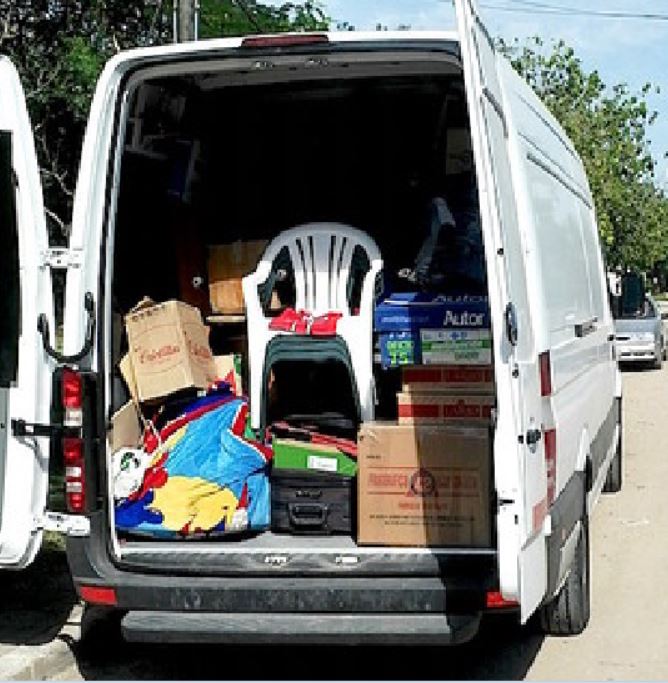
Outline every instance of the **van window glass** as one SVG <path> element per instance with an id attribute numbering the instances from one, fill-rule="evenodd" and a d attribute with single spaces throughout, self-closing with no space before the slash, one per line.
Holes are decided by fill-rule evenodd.
<path id="1" fill-rule="evenodd" d="M 593 318 L 589 293 L 589 282 L 585 256 L 585 245 L 582 238 L 578 208 L 579 199 L 554 177 L 536 163 L 528 163 L 528 181 L 531 188 L 531 205 L 536 231 L 537 251 L 543 283 L 543 291 L 552 343 L 569 337 L 574 325 Z"/>
<path id="2" fill-rule="evenodd" d="M 11 152 L 12 134 L 7 131 L 0 131 L 0 246 L 0 271 L 3 281 L 3 294 L 0 298 L 0 386 L 7 386 L 16 379 L 18 363 L 18 348 L 20 312 L 20 295 L 19 258 L 14 177 Z"/>
<path id="3" fill-rule="evenodd" d="M 591 300 L 593 315 L 600 321 L 604 319 L 604 301 L 606 282 L 601 280 L 600 255 L 600 245 L 597 237 L 596 228 L 591 210 L 584 203 L 580 202 L 580 213 L 582 224 L 582 232 L 588 266 L 588 275 L 590 283 Z"/>

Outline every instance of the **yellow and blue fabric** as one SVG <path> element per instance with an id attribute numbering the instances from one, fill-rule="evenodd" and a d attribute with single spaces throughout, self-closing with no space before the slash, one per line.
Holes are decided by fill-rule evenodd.
<path id="1" fill-rule="evenodd" d="M 271 448 L 243 437 L 248 409 L 247 400 L 216 389 L 212 394 L 187 406 L 182 413 L 165 424 L 157 436 L 147 433 L 144 449 L 154 455 L 144 475 L 141 487 L 126 498 L 116 502 L 116 527 L 124 531 L 164 538 L 178 538 L 224 534 L 234 531 L 267 529 L 270 522 L 270 503 L 268 469 L 271 458 Z"/>

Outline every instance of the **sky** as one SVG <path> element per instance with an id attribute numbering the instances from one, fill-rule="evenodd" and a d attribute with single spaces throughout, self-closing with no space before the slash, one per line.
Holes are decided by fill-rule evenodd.
<path id="1" fill-rule="evenodd" d="M 658 112 L 658 116 L 648 135 L 654 157 L 658 163 L 657 182 L 668 191 L 668 161 L 663 157 L 668 150 L 668 21 L 582 16 L 571 14 L 542 14 L 526 0 L 478 0 L 481 15 L 491 34 L 509 40 L 539 36 L 546 41 L 563 38 L 572 47 L 587 71 L 597 70 L 606 84 L 627 83 L 632 90 L 639 91 L 645 82 L 661 87 L 661 93 L 647 97 L 650 108 Z M 454 11 L 451 0 L 322 0 L 327 15 L 335 21 L 347 21 L 358 29 L 374 29 L 378 23 L 391 29 L 403 24 L 415 29 L 455 29 Z M 668 0 L 534 0 L 540 4 L 572 9 L 601 12 L 647 13 L 668 16 Z M 498 8 L 509 8 L 514 11 L 504 11 Z"/>

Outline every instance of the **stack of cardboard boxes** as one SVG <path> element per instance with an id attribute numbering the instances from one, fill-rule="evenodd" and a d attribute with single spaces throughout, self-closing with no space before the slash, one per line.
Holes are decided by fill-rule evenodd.
<path id="1" fill-rule="evenodd" d="M 491 465 L 490 426 L 495 400 L 488 310 L 486 299 L 450 299 L 419 294 L 395 295 L 377 307 L 375 325 L 380 335 L 381 352 L 385 366 L 401 365 L 402 387 L 397 396 L 398 422 L 375 422 L 362 425 L 359 436 L 358 513 L 358 543 L 388 545 L 485 547 L 491 543 L 490 507 Z M 413 344 L 401 354 L 392 355 L 393 345 Z"/>

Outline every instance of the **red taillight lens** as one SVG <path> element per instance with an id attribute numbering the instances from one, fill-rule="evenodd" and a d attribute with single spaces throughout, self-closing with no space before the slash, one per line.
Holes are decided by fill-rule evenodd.
<path id="1" fill-rule="evenodd" d="M 549 350 L 539 355 L 540 378 L 541 396 L 543 397 L 550 396 L 552 393 L 551 363 Z"/>
<path id="2" fill-rule="evenodd" d="M 61 386 L 62 406 L 64 410 L 64 417 L 63 422 L 65 426 L 72 427 L 80 427 L 82 423 L 83 389 L 81 374 L 69 368 L 64 368 L 62 372 L 61 381 Z"/>
<path id="3" fill-rule="evenodd" d="M 544 452 L 546 464 L 547 488 L 547 502 L 548 506 L 552 504 L 555 498 L 556 486 L 556 459 L 557 455 L 556 444 L 556 429 L 549 429 L 544 432 Z"/>
<path id="4" fill-rule="evenodd" d="M 245 48 L 287 47 L 304 45 L 330 43 L 327 35 L 323 34 L 284 34 L 286 35 L 262 36 L 250 36 L 243 39 L 241 45 Z"/>
<path id="5" fill-rule="evenodd" d="M 63 458 L 65 466 L 65 497 L 68 511 L 74 513 L 79 513 L 83 512 L 85 505 L 85 477 L 83 445 L 82 439 L 73 437 L 64 437 L 62 441 L 63 453 Z"/>
<path id="6" fill-rule="evenodd" d="M 502 595 L 500 591 L 488 591 L 486 594 L 486 607 L 489 609 L 493 609 L 517 607 L 519 603 L 513 600 L 506 600 Z"/>
<path id="7" fill-rule="evenodd" d="M 117 596 L 114 588 L 93 586 L 79 586 L 79 595 L 85 602 L 103 605 L 117 606 Z"/>

